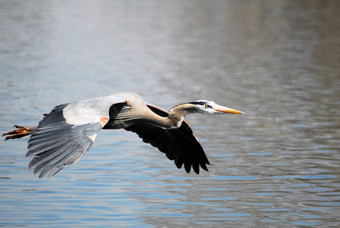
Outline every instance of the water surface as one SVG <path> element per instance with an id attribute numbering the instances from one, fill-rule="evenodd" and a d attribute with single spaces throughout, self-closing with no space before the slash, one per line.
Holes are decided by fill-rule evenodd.
<path id="1" fill-rule="evenodd" d="M 213 116 L 194 115 L 187 118 L 214 166 L 199 175 L 185 173 L 154 148 L 144 143 L 135 135 L 123 130 L 101 132 L 90 152 L 75 166 L 64 170 L 51 179 L 38 179 L 26 168 L 30 158 L 25 158 L 27 139 L 0 142 L 0 226 L 101 227 L 157 227 L 161 226 L 178 227 L 206 226 L 211 227 L 289 227 L 310 226 L 321 227 L 340 226 L 339 214 L 340 200 L 339 161 L 340 133 L 339 26 L 338 13 L 340 9 L 339 1 L 317 1 L 128 1 L 0 1 L 0 131 L 9 131 L 14 124 L 33 126 L 57 104 L 124 91 L 139 92 L 147 101 L 167 109 L 178 103 L 200 99 L 210 99 L 221 104 L 245 111 L 247 115 Z"/>

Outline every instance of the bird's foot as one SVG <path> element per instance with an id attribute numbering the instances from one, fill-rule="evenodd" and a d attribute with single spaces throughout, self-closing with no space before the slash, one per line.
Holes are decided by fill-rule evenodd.
<path id="1" fill-rule="evenodd" d="M 18 129 L 11 131 L 10 131 L 6 133 L 3 133 L 2 136 L 6 136 L 5 140 L 17 138 L 19 138 L 32 134 L 35 129 L 36 128 L 30 128 L 22 126 L 14 125 L 14 127 Z"/>

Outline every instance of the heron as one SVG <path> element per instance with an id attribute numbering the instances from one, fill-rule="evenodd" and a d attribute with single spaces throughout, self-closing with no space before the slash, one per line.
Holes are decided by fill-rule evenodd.
<path id="1" fill-rule="evenodd" d="M 50 113 L 46 114 L 36 127 L 13 126 L 17 129 L 3 134 L 5 140 L 24 137 L 29 135 L 27 156 L 33 156 L 27 168 L 32 169 L 34 174 L 38 174 L 40 178 L 53 176 L 65 167 L 76 164 L 92 146 L 98 133 L 102 129 L 123 129 L 136 133 L 145 143 L 149 143 L 165 154 L 168 159 L 173 160 L 179 170 L 183 165 L 186 172 L 190 173 L 191 169 L 198 175 L 201 169 L 208 171 L 207 167 L 210 163 L 203 149 L 188 123 L 184 119 L 185 115 L 193 113 L 212 114 L 244 114 L 244 112 L 217 104 L 213 101 L 201 100 L 179 104 L 175 106 L 168 112 L 151 104 L 147 104 L 140 95 L 132 92 L 122 92 L 107 96 L 94 98 L 62 104 L 53 108 Z"/>

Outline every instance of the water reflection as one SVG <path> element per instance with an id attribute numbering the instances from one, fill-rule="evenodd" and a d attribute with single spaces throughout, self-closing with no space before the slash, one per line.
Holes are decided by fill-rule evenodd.
<path id="1" fill-rule="evenodd" d="M 0 3 L 0 78 L 0 130 L 4 131 L 14 124 L 33 125 L 55 105 L 73 100 L 104 95 L 119 91 L 136 91 L 152 103 L 168 108 L 180 102 L 205 98 L 245 111 L 247 115 L 225 117 L 189 116 L 188 119 L 213 164 L 208 172 L 198 176 L 178 170 L 153 148 L 142 143 L 135 135 L 125 131 L 103 132 L 99 135 L 93 148 L 76 167 L 70 168 L 49 180 L 39 180 L 27 171 L 26 140 L 1 142 L 0 174 L 1 194 L 0 224 L 6 226 L 23 225 L 32 226 L 57 224 L 67 226 L 204 226 L 340 226 L 337 213 L 339 206 L 339 89 L 339 55 L 337 49 L 340 33 L 337 15 L 340 8 L 338 1 L 185 1 L 142 2 L 108 1 L 29 2 L 5 1 Z"/>

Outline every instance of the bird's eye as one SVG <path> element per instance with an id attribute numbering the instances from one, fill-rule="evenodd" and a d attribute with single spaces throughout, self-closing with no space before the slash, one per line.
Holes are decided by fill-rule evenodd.
<path id="1" fill-rule="evenodd" d="M 206 104 L 205 103 L 204 107 L 207 108 L 212 107 L 210 105 Z"/>

